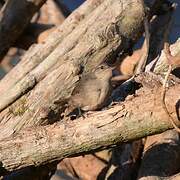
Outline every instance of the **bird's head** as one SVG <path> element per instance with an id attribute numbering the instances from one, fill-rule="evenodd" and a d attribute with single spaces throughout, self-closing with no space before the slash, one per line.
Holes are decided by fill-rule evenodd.
<path id="1" fill-rule="evenodd" d="M 112 70 L 115 68 L 109 67 L 109 66 L 105 64 L 102 64 L 98 66 L 95 70 L 95 74 L 97 78 L 104 79 L 110 79 L 112 76 Z"/>

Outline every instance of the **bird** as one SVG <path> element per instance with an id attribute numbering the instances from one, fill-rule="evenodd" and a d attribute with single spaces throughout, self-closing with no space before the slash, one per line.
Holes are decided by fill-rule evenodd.
<path id="1" fill-rule="evenodd" d="M 72 92 L 72 93 L 68 101 L 68 111 L 72 113 L 73 110 L 78 108 L 80 115 L 80 110 L 85 111 L 92 111 L 101 109 L 106 103 L 110 94 L 112 90 L 111 81 L 113 68 L 105 64 L 100 64 L 95 70 L 83 75 Z"/>

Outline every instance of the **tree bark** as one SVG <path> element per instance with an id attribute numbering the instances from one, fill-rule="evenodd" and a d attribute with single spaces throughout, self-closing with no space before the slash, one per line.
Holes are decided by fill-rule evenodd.
<path id="1" fill-rule="evenodd" d="M 136 97 L 130 97 L 124 102 L 109 108 L 108 110 L 104 110 L 100 112 L 92 112 L 85 114 L 85 118 L 82 117 L 74 121 L 58 123 L 52 125 L 33 127 L 20 131 L 19 133 L 8 138 L 6 138 L 0 141 L 0 159 L 2 164 L 1 169 L 1 174 L 5 173 L 29 166 L 37 166 L 58 160 L 61 160 L 66 157 L 75 156 L 112 146 L 116 144 L 135 140 L 150 135 L 160 133 L 171 128 L 171 124 L 168 119 L 167 115 L 163 109 L 160 94 L 162 89 L 157 87 L 149 90 L 145 87 L 137 92 Z M 169 111 L 176 120 L 176 110 L 179 98 L 178 92 L 180 92 L 180 83 L 168 89 L 166 98 L 166 102 Z"/>

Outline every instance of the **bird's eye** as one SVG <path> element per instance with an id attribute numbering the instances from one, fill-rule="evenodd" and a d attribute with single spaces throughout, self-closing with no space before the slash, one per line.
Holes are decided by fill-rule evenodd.
<path id="1" fill-rule="evenodd" d="M 104 67 L 102 66 L 99 68 L 104 69 Z"/>

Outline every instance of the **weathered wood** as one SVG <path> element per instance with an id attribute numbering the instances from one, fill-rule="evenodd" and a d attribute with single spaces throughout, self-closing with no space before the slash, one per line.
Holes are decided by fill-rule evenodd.
<path id="1" fill-rule="evenodd" d="M 158 61 L 155 67 L 154 72 L 157 73 L 162 74 L 167 71 L 168 67 L 168 65 L 166 57 L 164 52 L 162 50 L 161 57 Z M 170 46 L 171 52 L 173 56 L 180 56 L 180 37 L 176 42 L 176 43 Z"/>
<path id="2" fill-rule="evenodd" d="M 86 14 L 80 22 L 74 27 L 73 23 L 67 27 L 71 23 L 71 18 L 67 19 L 62 25 L 56 33 L 56 38 L 53 34 L 52 37 L 47 40 L 47 47 L 42 44 L 40 49 L 37 47 L 28 53 L 23 61 L 18 64 L 14 71 L 9 74 L 0 84 L 0 91 L 3 92 L 1 96 L 0 107 L 1 110 L 6 109 L 0 113 L 1 120 L 1 124 L 3 124 L 3 132 L 1 138 L 15 131 L 19 131 L 23 126 L 31 126 L 35 124 L 46 124 L 53 120 L 56 120 L 59 115 L 59 107 L 53 103 L 60 99 L 67 98 L 71 93 L 78 79 L 81 66 L 84 66 L 84 71 L 83 73 L 91 70 L 103 61 L 108 61 L 118 53 L 124 54 L 127 49 L 132 45 L 132 41 L 135 41 L 141 33 L 144 17 L 144 10 L 140 0 L 120 0 L 106 0 L 95 4 L 91 12 Z M 75 19 L 81 19 L 81 14 L 77 12 L 73 15 Z M 46 53 L 36 62 L 38 55 L 42 51 Z M 12 73 L 16 80 L 8 80 L 12 75 Z M 28 55 L 32 57 L 37 56 L 33 59 L 28 59 Z M 19 76 L 16 74 L 22 70 Z M 32 89 L 29 93 L 25 93 L 30 89 Z M 79 7 L 84 11 L 83 6 Z M 47 50 L 51 54 L 46 54 Z M 32 66 L 28 66 L 29 62 Z M 70 28 L 67 32 L 67 28 Z M 9 104 L 10 106 L 6 108 Z"/>
<path id="3" fill-rule="evenodd" d="M 126 142 L 141 138 L 150 135 L 160 133 L 172 127 L 168 119 L 168 115 L 163 111 L 160 95 L 161 89 L 156 88 L 148 90 L 147 88 L 143 88 L 137 92 L 136 97 L 129 97 L 125 102 L 100 112 L 91 112 L 85 115 L 85 118 L 80 118 L 74 121 L 68 122 L 58 123 L 46 126 L 32 127 L 21 131 L 17 134 L 0 141 L 0 152 L 1 170 L 1 174 L 5 173 L 5 171 L 11 171 L 32 165 L 33 166 L 37 166 L 65 158 L 65 157 L 77 155 L 90 152 L 91 151 L 109 147 L 119 143 Z M 169 111 L 176 119 L 176 112 L 175 107 L 179 99 L 180 85 L 179 84 L 168 89 L 166 100 Z"/>
<path id="4" fill-rule="evenodd" d="M 1 10 L 0 15 L 0 61 L 1 61 L 3 57 L 8 50 L 22 33 L 29 23 L 35 12 L 37 12 L 40 8 L 46 1 L 47 0 L 30 0 L 32 1 L 24 0 L 7 0 L 4 6 Z"/>
<path id="5" fill-rule="evenodd" d="M 172 127 L 171 126 L 166 115 L 161 106 L 161 101 L 159 97 L 160 90 L 150 91 L 146 89 L 141 89 L 136 95 L 138 96 L 131 98 L 121 105 L 117 105 L 107 110 L 100 112 L 90 113 L 84 120 L 80 119 L 76 121 L 35 128 L 30 128 L 8 138 L 2 139 L 24 127 L 29 126 L 50 123 L 50 120 L 58 119 L 61 108 L 54 104 L 56 100 L 65 98 L 69 96 L 79 77 L 80 65 L 84 66 L 86 71 L 90 70 L 100 62 L 106 60 L 111 59 L 111 54 L 119 52 L 124 53 L 125 47 L 129 48 L 129 43 L 128 38 L 122 38 L 122 34 L 118 35 L 118 41 L 111 30 L 114 28 L 111 23 L 112 21 L 105 16 L 105 21 L 107 21 L 108 36 L 104 37 L 105 27 L 99 30 L 95 24 L 89 23 L 86 27 L 76 39 L 71 38 L 77 35 L 79 26 L 82 28 L 85 21 L 104 18 L 104 16 L 94 16 L 99 11 L 95 8 L 85 17 L 80 17 L 74 25 L 68 38 L 57 36 L 61 32 L 56 31 L 49 39 L 46 43 L 32 49 L 27 56 L 23 60 L 21 66 L 17 67 L 16 71 L 10 73 L 2 82 L 6 88 L 0 87 L 4 93 L 3 98 L 10 97 L 9 104 L 14 103 L 0 113 L 1 120 L 0 129 L 1 129 L 0 142 L 0 159 L 2 162 L 2 166 L 1 170 L 13 171 L 30 165 L 35 166 L 41 165 L 56 160 L 60 160 L 65 157 L 86 153 L 95 150 L 112 146 L 117 143 L 125 142 L 140 138 L 152 134 L 159 133 Z M 167 102 L 168 108 L 176 119 L 174 107 L 178 100 L 178 93 L 180 89 L 179 84 L 170 89 L 167 96 Z M 101 4 L 92 4 L 106 13 L 109 6 L 112 12 L 111 5 L 117 2 L 109 1 L 105 1 L 109 3 L 105 8 L 104 2 L 98 2 Z M 92 42 L 85 38 L 90 36 L 94 39 Z M 96 43 L 96 39 L 102 41 L 103 45 Z M 90 46 L 95 44 L 94 43 L 100 45 L 96 48 Z M 130 41 L 137 38 L 130 33 L 133 37 L 130 37 Z M 137 32 L 140 33 L 141 29 L 140 23 Z M 43 52 L 40 56 L 35 57 L 39 52 Z M 117 25 L 115 19 L 115 27 L 122 27 Z M 33 63 L 29 57 L 33 57 Z M 27 63 L 31 67 L 25 67 Z M 179 42 L 177 42 L 176 46 L 179 46 Z M 69 25 L 72 23 L 70 18 Z M 108 26 L 110 23 L 110 32 Z M 109 51 L 113 49 L 113 53 Z M 73 42 L 71 47 L 70 42 Z M 62 46 L 65 42 L 65 47 Z M 64 50 L 63 54 L 61 48 Z M 30 88 L 33 88 L 30 92 Z"/>
<path id="6" fill-rule="evenodd" d="M 147 138 L 143 154 L 144 154 L 142 159 L 141 166 L 139 171 L 139 175 L 138 179 L 141 180 L 149 180 L 166 179 L 170 179 L 170 175 L 171 176 L 177 173 L 180 167 L 180 139 L 178 134 L 179 133 L 174 130 L 170 130 L 158 135 L 151 136 Z"/>
<path id="7" fill-rule="evenodd" d="M 65 38 L 67 36 L 85 19 L 97 6 L 97 2 L 102 3 L 103 0 L 95 0 L 97 1 L 92 0 L 88 0 L 80 7 L 71 14 L 63 23 L 63 24 L 58 27 L 48 38 L 45 42 L 44 44 L 33 45 L 22 59 L 11 71 L 11 72 L 6 75 L 0 82 L 0 94 L 4 93 L 5 92 L 17 82 L 19 81 L 27 74 L 36 67 L 52 53 L 53 51 Z M 49 68 L 55 64 L 55 62 L 53 62 L 58 60 L 54 60 L 48 67 Z"/>

